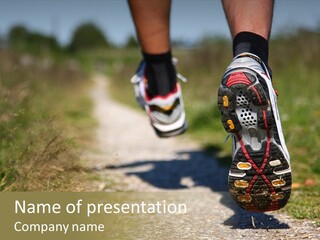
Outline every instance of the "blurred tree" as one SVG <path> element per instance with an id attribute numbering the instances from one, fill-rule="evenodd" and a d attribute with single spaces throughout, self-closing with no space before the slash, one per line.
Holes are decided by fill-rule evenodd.
<path id="1" fill-rule="evenodd" d="M 21 50 L 25 48 L 26 46 L 27 40 L 29 33 L 29 32 L 26 27 L 25 27 L 22 25 L 15 25 L 9 30 L 8 37 L 8 43 L 11 48 Z"/>
<path id="2" fill-rule="evenodd" d="M 135 48 L 139 47 L 139 45 L 136 39 L 132 34 L 131 36 L 129 36 L 124 46 L 126 48 Z"/>
<path id="3" fill-rule="evenodd" d="M 31 53 L 38 54 L 51 52 L 55 52 L 60 50 L 60 47 L 55 37 L 35 32 L 30 32 L 25 26 L 21 25 L 14 25 L 10 30 L 8 34 L 8 43 L 10 48 L 14 50 L 22 51 L 26 51 Z"/>
<path id="4" fill-rule="evenodd" d="M 6 44 L 5 40 L 2 35 L 1 37 L 0 35 L 0 48 L 4 48 Z"/>
<path id="5" fill-rule="evenodd" d="M 30 33 L 28 37 L 28 50 L 34 53 L 54 52 L 58 51 L 59 49 L 59 45 L 57 41 L 54 37 L 45 35 L 39 33 L 33 32 L 34 33 Z"/>
<path id="6" fill-rule="evenodd" d="M 81 25 L 77 27 L 73 34 L 71 42 L 68 49 L 74 52 L 81 50 L 86 50 L 98 48 L 105 48 L 110 46 L 109 42 L 108 41 L 102 31 L 93 23 L 88 22 L 88 23 L 81 24 Z"/>

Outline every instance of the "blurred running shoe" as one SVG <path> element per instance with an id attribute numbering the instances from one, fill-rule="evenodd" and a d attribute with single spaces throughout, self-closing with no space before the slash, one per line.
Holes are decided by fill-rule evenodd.
<path id="1" fill-rule="evenodd" d="M 140 64 L 136 73 L 132 78 L 131 81 L 134 85 L 134 90 L 136 99 L 139 104 L 147 113 L 150 119 L 150 122 L 156 133 L 160 137 L 172 137 L 183 133 L 187 129 L 187 125 L 184 108 L 180 84 L 177 82 L 174 89 L 165 96 L 158 95 L 154 96 L 150 96 L 147 89 L 148 81 L 145 76 L 146 63 L 143 60 Z M 186 79 L 179 74 L 176 76 L 184 81 Z"/>

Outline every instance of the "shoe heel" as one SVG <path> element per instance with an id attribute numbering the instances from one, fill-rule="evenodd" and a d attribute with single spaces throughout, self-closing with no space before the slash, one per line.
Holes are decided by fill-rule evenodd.
<path id="1" fill-rule="evenodd" d="M 272 113 L 269 109 L 269 104 L 267 96 L 263 87 L 252 73 L 244 72 L 236 72 L 226 76 L 223 80 L 218 92 L 218 106 L 221 113 L 222 124 L 227 132 L 234 133 L 241 131 L 243 126 L 248 127 L 258 121 L 258 127 L 265 130 L 265 119 L 268 121 L 268 126 L 272 126 L 274 123 Z M 257 118 L 252 116 L 243 117 L 253 111 L 250 107 L 251 103 L 255 108 L 254 112 L 257 114 Z M 243 114 L 238 111 L 237 113 L 237 108 L 243 108 Z M 266 118 L 263 114 L 267 114 Z"/>

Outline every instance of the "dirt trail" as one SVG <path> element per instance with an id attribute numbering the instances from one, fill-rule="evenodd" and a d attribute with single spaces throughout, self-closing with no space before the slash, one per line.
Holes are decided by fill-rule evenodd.
<path id="1" fill-rule="evenodd" d="M 98 122 L 98 126 L 96 130 L 96 149 L 91 155 L 88 166 L 102 176 L 113 180 L 114 190 L 141 192 L 169 192 L 184 197 L 190 211 L 186 214 L 177 216 L 173 219 L 161 219 L 161 229 L 157 228 L 159 223 L 150 222 L 150 226 L 145 226 L 145 232 L 132 239 L 279 239 L 320 239 L 320 232 L 311 221 L 302 221 L 294 220 L 279 212 L 274 212 L 265 214 L 249 213 L 238 208 L 229 195 L 227 187 L 227 175 L 228 169 L 220 166 L 217 161 L 203 153 L 198 145 L 183 137 L 168 139 L 158 139 L 152 129 L 145 114 L 131 109 L 112 100 L 107 92 L 108 79 L 98 74 L 94 78 L 94 85 L 91 94 L 95 106 L 94 115 Z M 98 189 L 107 191 L 105 183 L 101 182 Z"/>

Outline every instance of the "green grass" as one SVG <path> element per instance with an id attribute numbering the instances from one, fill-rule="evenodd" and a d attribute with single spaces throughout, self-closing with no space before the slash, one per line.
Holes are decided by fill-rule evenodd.
<path id="1" fill-rule="evenodd" d="M 1 50 L 0 55 L 0 185 L 0 191 L 75 191 L 87 187 L 83 184 L 85 176 L 78 161 L 80 153 L 79 148 L 81 144 L 80 138 L 90 137 L 89 129 L 94 123 L 90 115 L 91 103 L 85 92 L 88 85 L 88 75 L 81 70 L 76 64 L 65 58 L 62 62 L 58 62 L 53 58 L 43 58 L 14 53 L 7 50 Z"/>
<path id="2" fill-rule="evenodd" d="M 320 208 L 320 186 L 315 186 L 317 187 L 306 187 L 296 190 L 292 192 L 291 201 L 285 209 L 289 213 L 296 218 L 301 219 L 310 219 L 314 220 L 320 227 L 320 220 L 319 216 Z"/>
<path id="3" fill-rule="evenodd" d="M 271 41 L 270 59 L 269 64 L 273 71 L 273 83 L 279 93 L 278 104 L 280 110 L 286 142 L 290 152 L 294 183 L 299 185 L 298 189 L 293 190 L 292 197 L 285 211 L 297 218 L 305 218 L 314 219 L 319 222 L 320 216 L 320 200 L 319 195 L 320 173 L 320 97 L 319 93 L 320 87 L 320 75 L 319 71 L 320 61 L 320 33 L 301 30 L 295 34 L 277 37 Z M 225 69 L 231 61 L 231 43 L 224 40 L 218 39 L 213 41 L 209 41 L 195 49 L 189 50 L 174 49 L 173 54 L 180 59 L 177 70 L 189 79 L 187 84 L 182 83 L 184 98 L 189 126 L 188 134 L 201 144 L 206 151 L 228 165 L 231 158 L 231 152 L 230 142 L 223 143 L 227 135 L 222 126 L 216 100 L 218 87 Z M 113 80 L 110 87 L 114 97 L 120 101 L 136 107 L 131 85 L 129 79 L 135 71 L 140 59 L 140 51 L 137 49 L 126 52 L 122 50 L 118 54 L 114 52 L 106 58 L 114 64 L 104 72 L 111 74 Z M 305 186 L 305 181 L 310 179 L 315 182 L 315 186 Z"/>

